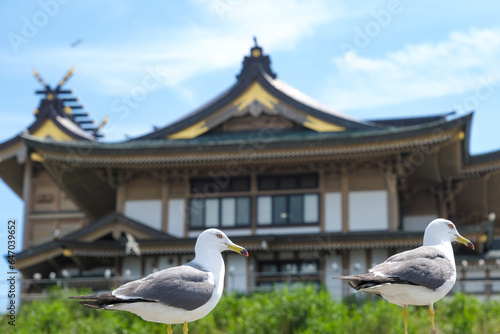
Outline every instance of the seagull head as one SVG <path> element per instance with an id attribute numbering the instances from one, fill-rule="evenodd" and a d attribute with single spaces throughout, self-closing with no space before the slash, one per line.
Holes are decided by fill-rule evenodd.
<path id="1" fill-rule="evenodd" d="M 454 223 L 448 220 L 441 218 L 439 218 L 434 220 L 429 224 L 425 230 L 424 235 L 424 245 L 430 246 L 439 244 L 444 241 L 447 242 L 451 242 L 456 241 L 465 245 L 470 248 L 475 249 L 473 243 L 459 234 Z"/>
<path id="2" fill-rule="evenodd" d="M 244 248 L 234 243 L 221 231 L 217 229 L 211 228 L 206 230 L 199 235 L 196 244 L 195 249 L 204 249 L 208 247 L 215 249 L 221 252 L 228 250 L 230 250 L 240 254 L 248 257 L 248 251 Z"/>

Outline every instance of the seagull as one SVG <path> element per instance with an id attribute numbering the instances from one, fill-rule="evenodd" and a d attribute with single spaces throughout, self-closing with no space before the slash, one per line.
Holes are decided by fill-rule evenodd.
<path id="1" fill-rule="evenodd" d="M 138 242 L 135 240 L 134 236 L 127 232 L 126 235 L 127 240 L 126 244 L 126 248 L 125 252 L 127 256 L 128 255 L 132 252 L 136 255 L 139 256 L 141 255 L 141 250 L 140 250 Z"/>
<path id="2" fill-rule="evenodd" d="M 378 295 L 392 303 L 403 307 L 404 323 L 404 333 L 407 334 L 407 320 L 408 316 L 407 305 L 429 305 L 429 312 L 431 319 L 431 333 L 435 333 L 433 304 L 445 296 L 452 288 L 456 280 L 456 270 L 453 250 L 451 242 L 457 241 L 473 249 L 474 245 L 467 239 L 461 236 L 452 222 L 445 219 L 439 218 L 432 221 L 426 228 L 424 233 L 423 246 L 391 256 L 384 262 L 373 267 L 365 274 L 334 277 L 340 279 L 349 280 L 349 285 L 356 290 Z"/>
<path id="3" fill-rule="evenodd" d="M 217 229 L 208 229 L 201 233 L 197 239 L 195 246 L 195 259 L 183 265 L 162 270 L 151 274 L 139 280 L 129 282 L 112 291 L 92 295 L 68 297 L 72 299 L 80 299 L 81 304 L 90 308 L 106 310 L 117 310 L 128 311 L 138 315 L 146 321 L 168 324 L 167 333 L 172 334 L 171 324 L 183 324 L 183 333 L 188 334 L 188 323 L 200 319 L 212 311 L 219 301 L 223 292 L 225 268 L 221 252 L 230 250 L 248 257 L 248 253 L 246 249 L 233 243 L 223 232 Z"/>

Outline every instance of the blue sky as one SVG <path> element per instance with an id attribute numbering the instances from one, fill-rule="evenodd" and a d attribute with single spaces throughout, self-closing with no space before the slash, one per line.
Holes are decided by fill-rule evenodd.
<path id="1" fill-rule="evenodd" d="M 495 1 L 335 1 L 323 0 L 301 1 L 288 0 L 270 1 L 258 0 L 112 1 L 41 0 L 17 2 L 0 1 L 0 11 L 3 17 L 0 23 L 0 143 L 14 136 L 33 122 L 39 99 L 33 92 L 41 87 L 31 74 L 35 68 L 48 84 L 55 86 L 72 65 L 76 73 L 64 87 L 71 88 L 97 123 L 108 115 L 110 120 L 104 129 L 105 141 L 117 141 L 147 133 L 155 126 L 163 126 L 183 116 L 234 84 L 244 56 L 249 54 L 254 35 L 272 61 L 272 67 L 280 79 L 332 108 L 356 118 L 367 119 L 433 115 L 455 110 L 459 116 L 475 110 L 471 138 L 471 152 L 477 154 L 500 149 L 500 137 L 497 133 L 500 120 L 500 40 L 499 3 Z M 15 218 L 22 222 L 22 201 L 0 180 L 0 220 Z M 0 231 L 1 246 L 5 244 L 5 231 Z"/>

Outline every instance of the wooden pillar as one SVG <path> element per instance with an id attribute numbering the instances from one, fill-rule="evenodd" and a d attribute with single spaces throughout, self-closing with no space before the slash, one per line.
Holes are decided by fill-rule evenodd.
<path id="1" fill-rule="evenodd" d="M 365 270 L 367 271 L 371 268 L 373 260 L 372 250 L 371 248 L 367 248 L 366 250 L 365 248 Z"/>
<path id="2" fill-rule="evenodd" d="M 485 271 L 485 278 L 486 282 L 485 287 L 485 292 L 487 300 L 490 300 L 492 295 L 492 291 L 491 274 L 491 270 L 488 268 L 486 268 Z"/>
<path id="3" fill-rule="evenodd" d="M 119 180 L 116 193 L 116 212 L 124 214 L 124 209 L 126 197 L 127 189 L 127 184 Z"/>
<path id="4" fill-rule="evenodd" d="M 340 181 L 342 208 L 342 233 L 349 233 L 349 198 L 350 178 L 347 166 L 341 166 L 341 177 Z"/>
<path id="5" fill-rule="evenodd" d="M 190 194 L 191 190 L 190 185 L 190 179 L 188 175 L 184 175 L 183 176 L 181 172 L 178 173 L 180 174 L 179 179 L 184 185 L 184 192 L 183 196 L 185 201 L 185 207 L 184 205 L 185 210 L 184 219 L 184 237 L 188 238 L 189 232 L 189 220 L 190 206 L 189 208 L 190 202 Z"/>
<path id="6" fill-rule="evenodd" d="M 258 188 L 258 184 L 257 171 L 253 170 L 250 175 L 250 189 L 251 211 L 251 234 L 256 236 L 257 232 L 257 220 L 258 210 L 257 206 Z"/>
<path id="7" fill-rule="evenodd" d="M 161 203 L 162 208 L 161 215 L 161 228 L 163 232 L 168 233 L 168 228 L 169 220 L 168 222 L 169 198 L 169 188 L 166 173 L 162 173 L 161 175 L 160 188 Z"/>
<path id="8" fill-rule="evenodd" d="M 388 211 L 388 228 L 390 231 L 394 231 L 398 230 L 399 224 L 399 199 L 397 185 L 397 176 L 390 168 L 385 168 L 384 175 L 386 182 L 387 195 L 388 205 L 387 209 Z"/>
<path id="9" fill-rule="evenodd" d="M 343 248 L 341 252 L 342 266 L 342 275 L 346 275 L 350 274 L 349 270 L 350 266 L 350 250 L 344 249 Z M 349 293 L 350 289 L 348 284 L 342 284 L 343 287 L 342 292 L 342 296 L 344 297 L 349 295 Z"/>
<path id="10" fill-rule="evenodd" d="M 326 257 L 324 252 L 322 250 L 318 260 L 318 272 L 320 273 L 324 273 L 319 275 L 321 285 L 325 285 L 326 283 L 325 271 L 326 267 Z"/>
<path id="11" fill-rule="evenodd" d="M 33 239 L 33 228 L 30 221 L 29 217 L 31 201 L 32 179 L 32 163 L 31 159 L 28 155 L 25 160 L 24 168 L 23 181 L 23 186 L 22 195 L 24 203 L 24 219 L 23 226 L 24 230 L 23 241 L 23 250 L 29 247 L 30 243 Z"/>
<path id="12" fill-rule="evenodd" d="M 325 232 L 325 196 L 326 188 L 325 171 L 324 167 L 319 169 L 318 178 L 319 190 L 318 201 L 318 209 L 319 217 L 318 215 L 319 222 L 320 232 Z"/>
<path id="13" fill-rule="evenodd" d="M 446 218 L 448 218 L 448 213 L 446 196 L 445 192 L 443 189 L 439 189 L 437 190 L 438 208 L 438 213 L 439 217 Z"/>

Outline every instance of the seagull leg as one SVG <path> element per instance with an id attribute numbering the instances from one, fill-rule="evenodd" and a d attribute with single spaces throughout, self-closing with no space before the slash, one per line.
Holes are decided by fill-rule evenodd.
<path id="1" fill-rule="evenodd" d="M 171 327 L 171 324 L 168 324 L 167 331 L 168 334 L 173 334 L 173 331 Z"/>
<path id="2" fill-rule="evenodd" d="M 407 320 L 408 318 L 407 305 L 404 305 L 404 312 L 403 310 L 404 318 L 404 334 L 407 334 Z"/>
<path id="3" fill-rule="evenodd" d="M 187 321 L 185 321 L 183 327 L 183 334 L 188 334 L 188 325 Z"/>
<path id="4" fill-rule="evenodd" d="M 434 313 L 433 304 L 430 304 L 429 307 L 429 312 L 431 319 L 431 334 L 436 334 L 435 326 L 434 321 Z"/>

